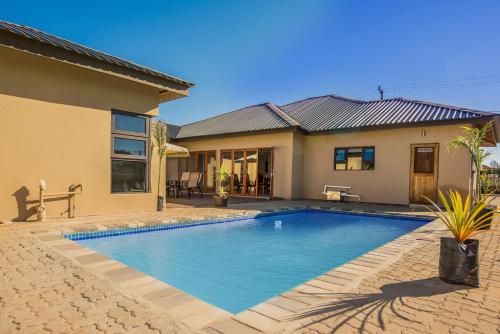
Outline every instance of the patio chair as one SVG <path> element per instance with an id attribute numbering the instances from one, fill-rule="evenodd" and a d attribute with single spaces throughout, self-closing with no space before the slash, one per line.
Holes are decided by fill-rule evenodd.
<path id="1" fill-rule="evenodd" d="M 197 184 L 197 188 L 199 192 L 201 198 L 203 198 L 203 194 L 201 185 L 202 185 L 204 173 L 206 172 L 202 171 L 199 175 Z"/>
<path id="2" fill-rule="evenodd" d="M 346 191 L 350 190 L 353 187 L 343 186 L 326 185 L 325 184 L 324 189 L 322 194 L 326 196 L 327 201 L 335 201 L 339 202 L 344 201 L 345 198 L 357 199 L 359 201 L 361 196 L 357 195 L 351 194 Z"/>
<path id="3" fill-rule="evenodd" d="M 187 184 L 189 180 L 191 172 L 183 172 L 179 181 L 177 186 L 178 188 L 178 193 L 182 194 L 182 191 L 185 190 L 188 196 L 189 194 L 189 190 L 188 192 Z"/>
<path id="4" fill-rule="evenodd" d="M 255 193 L 256 188 L 255 190 L 256 184 L 256 180 L 251 181 L 250 177 L 247 173 L 246 175 L 246 192 L 249 193 L 250 193 L 252 189 Z"/>
<path id="5" fill-rule="evenodd" d="M 237 174 L 235 172 L 233 175 L 233 188 L 235 192 L 240 193 L 241 193 L 242 183 L 239 178 Z"/>
<path id="6" fill-rule="evenodd" d="M 198 172 L 191 172 L 189 176 L 189 180 L 187 182 L 186 188 L 188 192 L 188 196 L 190 197 L 193 196 L 194 198 L 194 190 L 198 190 L 201 194 L 201 189 L 199 185 L 200 174 L 202 173 Z"/>
<path id="7" fill-rule="evenodd" d="M 175 197 L 177 197 L 178 184 L 178 180 L 168 180 L 167 183 L 167 189 L 166 194 L 167 192 L 167 197 L 170 197 L 171 191 L 173 195 Z"/>

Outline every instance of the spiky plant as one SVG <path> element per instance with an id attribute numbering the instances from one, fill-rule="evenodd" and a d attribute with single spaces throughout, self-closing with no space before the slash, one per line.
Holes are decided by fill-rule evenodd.
<path id="1" fill-rule="evenodd" d="M 167 151 L 166 145 L 168 141 L 167 129 L 167 125 L 163 120 L 159 120 L 154 122 L 152 126 L 152 135 L 153 141 L 152 146 L 157 154 L 159 158 L 159 168 L 157 190 L 158 188 L 158 196 L 160 196 L 160 189 L 161 175 L 162 161 L 166 154 L 166 149 Z"/>
<path id="2" fill-rule="evenodd" d="M 481 229 L 489 224 L 490 219 L 498 214 L 493 211 L 483 211 L 488 204 L 486 196 L 482 198 L 477 202 L 472 205 L 470 195 L 466 195 L 465 202 L 458 191 L 451 189 L 448 192 L 448 199 L 440 189 L 438 192 L 439 198 L 444 207 L 444 210 L 428 197 L 424 196 L 428 202 L 432 204 L 432 208 L 428 207 L 431 212 L 446 225 L 460 246 L 465 250 L 465 241 L 477 234 L 486 231 Z"/>
<path id="3" fill-rule="evenodd" d="M 481 191 L 481 179 L 480 175 L 482 166 L 484 161 L 491 153 L 485 151 L 481 147 L 487 138 L 488 133 L 492 130 L 493 123 L 491 120 L 481 128 L 477 128 L 464 126 L 462 128 L 465 135 L 458 136 L 449 142 L 449 145 L 455 148 L 462 147 L 468 151 L 471 156 L 475 171 L 476 171 L 475 184 L 475 191 L 472 195 L 474 202 L 479 202 L 482 196 Z M 470 179 L 474 179 L 473 173 Z"/>
<path id="4" fill-rule="evenodd" d="M 224 187 L 224 182 L 226 182 L 228 177 L 228 172 L 225 166 L 221 164 L 216 173 L 216 175 L 218 183 L 218 188 L 217 193 L 219 197 L 227 197 L 227 193 Z"/>

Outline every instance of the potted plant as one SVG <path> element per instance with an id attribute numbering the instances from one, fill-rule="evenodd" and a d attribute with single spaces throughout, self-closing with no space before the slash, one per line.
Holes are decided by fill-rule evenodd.
<path id="1" fill-rule="evenodd" d="M 152 145 L 152 152 L 155 147 L 159 160 L 158 175 L 157 192 L 157 211 L 162 211 L 164 207 L 164 197 L 160 195 L 160 188 L 162 165 L 162 161 L 166 154 L 166 145 L 168 141 L 167 129 L 167 125 L 163 120 L 159 120 L 154 122 L 152 126 L 152 136 L 153 140 Z"/>
<path id="2" fill-rule="evenodd" d="M 483 149 L 481 147 L 487 138 L 488 133 L 492 130 L 493 124 L 492 120 L 480 128 L 463 126 L 464 135 L 458 136 L 449 142 L 449 145 L 456 148 L 461 147 L 465 148 L 470 153 L 472 165 L 470 178 L 472 181 L 470 192 L 473 204 L 477 203 L 484 200 L 489 197 L 492 191 L 490 180 L 481 170 L 485 160 L 491 153 L 487 152 Z M 483 209 L 483 213 L 492 212 L 496 211 L 497 207 L 486 203 Z M 492 219 L 489 219 L 485 225 L 484 223 L 483 229 L 489 229 L 491 225 Z"/>
<path id="3" fill-rule="evenodd" d="M 479 240 L 471 238 L 478 233 L 483 232 L 482 227 L 494 218 L 495 212 L 489 211 L 487 212 L 483 211 L 487 204 L 483 197 L 473 204 L 469 194 L 463 202 L 462 197 L 458 191 L 449 189 L 448 198 L 439 189 L 439 198 L 444 207 L 444 211 L 437 204 L 427 197 L 425 198 L 433 205 L 433 209 L 429 208 L 436 216 L 440 220 L 444 223 L 454 237 L 441 237 L 440 244 L 439 271 L 439 277 L 444 281 L 448 283 L 462 284 L 477 287 L 480 285 L 479 278 Z"/>
<path id="4" fill-rule="evenodd" d="M 228 199 L 227 195 L 227 191 L 225 189 L 225 185 L 228 179 L 228 176 L 226 168 L 222 165 L 221 165 L 216 172 L 216 178 L 218 187 L 217 188 L 217 194 L 214 198 L 214 206 L 217 207 L 227 207 Z"/>

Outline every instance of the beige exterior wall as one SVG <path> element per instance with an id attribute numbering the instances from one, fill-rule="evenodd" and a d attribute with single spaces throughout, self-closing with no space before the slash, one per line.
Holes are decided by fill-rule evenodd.
<path id="1" fill-rule="evenodd" d="M 306 135 L 305 137 L 301 132 L 295 131 L 293 134 L 293 141 L 292 164 L 292 178 L 290 183 L 292 184 L 292 190 L 291 199 L 299 199 L 303 198 L 303 185 L 304 167 L 305 147 L 304 149 Z"/>
<path id="2" fill-rule="evenodd" d="M 158 90 L 145 85 L 7 48 L 0 46 L 0 137 L 1 166 L 0 181 L 0 219 L 31 220 L 36 218 L 39 179 L 46 179 L 48 192 L 67 192 L 70 185 L 82 184 L 84 188 L 83 194 L 76 197 L 76 207 L 75 212 L 76 216 L 156 210 L 156 195 L 157 159 L 153 159 L 151 176 L 152 192 L 143 194 L 111 194 L 111 162 L 110 157 L 111 135 L 111 108 L 147 115 L 158 115 Z M 68 203 L 67 196 L 46 201 L 47 217 L 67 217 Z"/>
<path id="3" fill-rule="evenodd" d="M 410 144 L 439 143 L 439 164 L 438 187 L 444 190 L 451 186 L 464 193 L 468 191 L 470 170 L 470 158 L 464 149 L 447 149 L 447 142 L 454 137 L 462 133 L 459 125 L 447 125 L 412 128 L 389 129 L 369 131 L 348 132 L 340 134 L 314 135 L 305 136 L 304 160 L 303 197 L 310 199 L 321 199 L 324 184 L 348 186 L 352 187 L 352 193 L 360 195 L 362 201 L 368 202 L 402 204 L 409 204 L 410 162 Z M 375 170 L 368 171 L 335 171 L 333 165 L 334 147 L 355 147 L 357 146 L 375 146 Z M 425 138 L 421 133 L 425 128 Z"/>
<path id="4" fill-rule="evenodd" d="M 292 131 L 274 133 L 226 137 L 208 138 L 193 140 L 179 140 L 174 143 L 187 148 L 191 151 L 198 151 L 217 150 L 217 161 L 220 162 L 220 151 L 228 149 L 274 148 L 274 167 L 275 173 L 274 177 L 273 190 L 274 196 L 280 198 L 291 199 L 294 193 L 294 185 L 291 183 L 293 170 L 293 151 L 294 135 Z M 170 175 L 171 172 L 166 172 Z"/>
<path id="5" fill-rule="evenodd" d="M 361 195 L 361 201 L 380 203 L 409 204 L 410 164 L 410 144 L 439 143 L 439 164 L 438 187 L 444 190 L 452 187 L 464 193 L 468 192 L 470 169 L 470 158 L 464 149 L 447 149 L 447 141 L 462 133 L 460 125 L 444 125 L 421 127 L 348 132 L 332 134 L 304 135 L 297 131 L 256 135 L 233 136 L 194 140 L 179 140 L 176 144 L 186 147 L 191 151 L 217 150 L 217 158 L 220 162 L 220 150 L 227 149 L 270 147 L 275 147 L 274 166 L 275 173 L 274 186 L 274 196 L 289 199 L 324 199 L 322 192 L 325 184 L 351 186 L 353 194 Z M 334 147 L 356 147 L 358 146 L 375 146 L 376 153 L 375 170 L 369 171 L 334 171 L 333 166 Z M 172 178 L 177 175 L 177 161 L 171 161 L 168 166 L 172 169 L 167 172 Z M 425 136 L 421 135 L 425 129 Z"/>

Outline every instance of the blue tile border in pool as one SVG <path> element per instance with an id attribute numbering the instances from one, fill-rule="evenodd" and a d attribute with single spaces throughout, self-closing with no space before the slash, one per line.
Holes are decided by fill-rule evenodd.
<path id="1" fill-rule="evenodd" d="M 75 232 L 64 234 L 64 237 L 72 241 L 124 235 L 166 230 L 183 228 L 223 223 L 238 221 L 259 217 L 272 216 L 280 215 L 299 212 L 320 212 L 341 214 L 348 215 L 365 216 L 380 217 L 399 220 L 409 220 L 429 222 L 436 218 L 425 216 L 410 215 L 398 214 L 391 214 L 351 210 L 343 210 L 318 207 L 320 208 L 303 207 L 305 208 L 283 209 L 279 209 L 268 212 L 263 212 L 251 215 L 243 215 L 221 218 L 214 218 L 195 220 L 190 220 L 177 223 L 164 223 L 145 226 L 122 228 L 85 232 Z"/>

